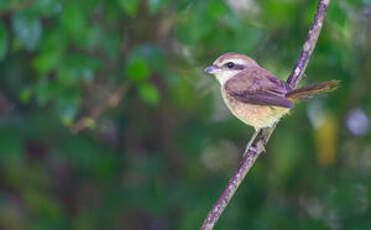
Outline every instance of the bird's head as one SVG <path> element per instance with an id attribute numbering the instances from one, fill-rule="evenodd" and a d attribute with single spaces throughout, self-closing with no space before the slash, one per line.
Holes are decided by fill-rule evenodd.
<path id="1" fill-rule="evenodd" d="M 252 65 L 258 65 L 253 59 L 245 55 L 237 53 L 225 53 L 217 58 L 213 63 L 212 65 L 208 66 L 203 70 L 209 74 L 213 74 L 222 85 L 228 80 L 235 75 L 240 72 Z"/>

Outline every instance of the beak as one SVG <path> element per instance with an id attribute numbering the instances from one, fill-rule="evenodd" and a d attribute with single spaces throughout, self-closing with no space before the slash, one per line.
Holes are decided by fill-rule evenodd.
<path id="1" fill-rule="evenodd" d="M 209 65 L 211 66 L 206 66 L 208 67 L 204 68 L 204 72 L 211 74 L 212 74 L 216 73 L 219 68 L 215 65 Z"/>

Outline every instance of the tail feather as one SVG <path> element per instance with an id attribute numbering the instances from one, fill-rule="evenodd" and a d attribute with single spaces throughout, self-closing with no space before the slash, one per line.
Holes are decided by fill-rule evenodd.
<path id="1" fill-rule="evenodd" d="M 293 100 L 305 98 L 315 94 L 330 92 L 334 90 L 339 86 L 340 82 L 341 81 L 334 80 L 330 80 L 332 81 L 328 81 L 314 84 L 297 89 L 295 89 L 291 91 L 286 94 L 286 97 Z"/>

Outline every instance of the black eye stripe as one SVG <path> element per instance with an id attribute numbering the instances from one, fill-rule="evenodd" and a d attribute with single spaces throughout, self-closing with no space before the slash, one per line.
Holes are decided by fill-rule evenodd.
<path id="1" fill-rule="evenodd" d="M 225 67 L 229 69 L 237 70 L 241 70 L 245 68 L 245 66 L 241 64 L 236 64 L 232 62 L 227 62 L 229 63 L 224 64 Z"/>
<path id="2" fill-rule="evenodd" d="M 240 70 L 244 69 L 245 68 L 244 65 L 239 64 L 235 64 L 233 68 L 233 69 Z"/>

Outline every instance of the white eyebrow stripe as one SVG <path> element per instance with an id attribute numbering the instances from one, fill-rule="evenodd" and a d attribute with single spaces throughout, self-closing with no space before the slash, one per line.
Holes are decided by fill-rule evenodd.
<path id="1" fill-rule="evenodd" d="M 223 65 L 229 62 L 233 62 L 234 64 L 245 65 L 246 65 L 246 61 L 242 59 L 229 59 L 225 60 L 220 64 Z"/>

